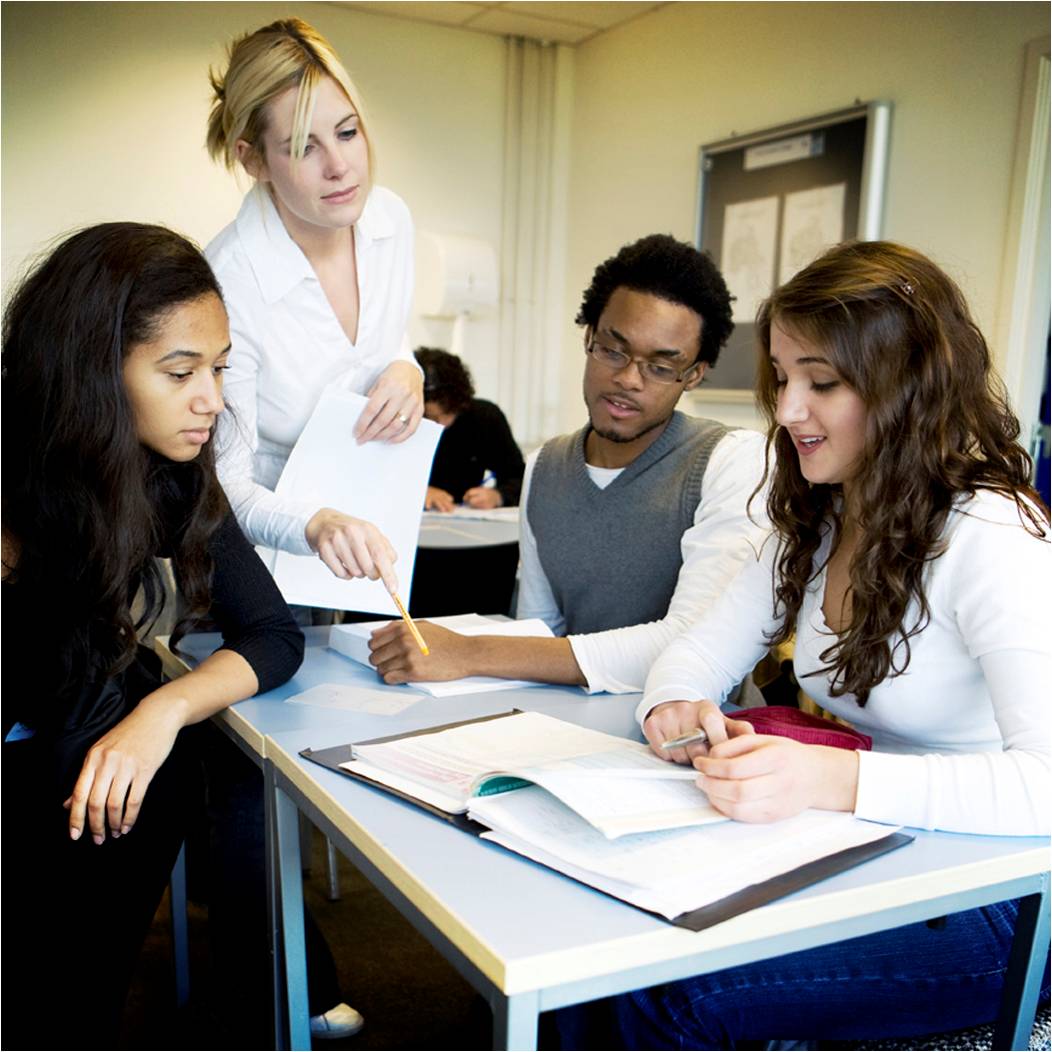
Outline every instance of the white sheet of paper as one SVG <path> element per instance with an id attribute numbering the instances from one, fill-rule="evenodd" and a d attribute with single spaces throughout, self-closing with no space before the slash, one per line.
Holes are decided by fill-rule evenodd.
<path id="1" fill-rule="evenodd" d="M 733 304 L 733 322 L 738 323 L 753 323 L 760 302 L 772 293 L 774 279 L 778 210 L 779 199 L 776 195 L 725 206 L 721 269 L 730 291 L 736 298 Z"/>
<path id="2" fill-rule="evenodd" d="M 846 190 L 846 183 L 832 185 L 786 194 L 784 207 L 779 275 L 779 284 L 785 283 L 827 249 L 843 240 L 844 236 L 843 214 Z"/>
<path id="3" fill-rule="evenodd" d="M 465 635 L 539 636 L 552 637 L 552 632 L 544 622 L 538 619 L 497 621 L 475 613 L 426 619 L 431 623 Z M 408 686 L 437 697 L 444 697 L 518 688 L 539 685 L 533 681 L 515 680 L 477 676 L 442 682 L 411 682 Z M 365 666 L 369 666 L 368 641 L 373 631 L 390 622 L 377 621 L 332 626 L 329 647 Z"/>
<path id="4" fill-rule="evenodd" d="M 423 698 L 424 694 L 396 691 L 389 688 L 383 689 L 327 683 L 318 685 L 287 699 L 287 703 L 381 715 L 396 715 Z"/>
<path id="5" fill-rule="evenodd" d="M 408 606 L 418 535 L 430 467 L 443 428 L 426 419 L 406 442 L 396 444 L 374 441 L 359 446 L 352 430 L 368 400 L 364 396 L 331 388 L 325 391 L 293 449 L 275 491 L 291 499 L 338 510 L 372 523 L 387 537 L 399 556 L 395 565 L 401 597 Z M 397 614 L 397 610 L 383 583 L 366 579 L 340 580 L 315 556 L 300 556 L 278 551 L 269 565 L 287 602 L 325 608 Z"/>

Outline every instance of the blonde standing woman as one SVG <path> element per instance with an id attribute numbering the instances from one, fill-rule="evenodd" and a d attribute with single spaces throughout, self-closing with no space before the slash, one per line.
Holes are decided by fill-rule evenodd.
<path id="1" fill-rule="evenodd" d="M 338 578 L 382 578 L 391 592 L 397 588 L 393 548 L 373 525 L 333 509 L 286 500 L 273 492 L 288 457 L 324 391 L 331 387 L 366 395 L 369 402 L 354 427 L 355 440 L 401 442 L 414 433 L 423 415 L 423 380 L 405 335 L 413 288 L 413 227 L 406 204 L 391 191 L 373 185 L 373 150 L 359 94 L 331 45 L 311 26 L 294 17 L 273 23 L 233 41 L 225 71 L 210 74 L 214 95 L 206 142 L 211 156 L 254 180 L 237 216 L 206 248 L 229 310 L 233 356 L 224 391 L 235 422 L 221 434 L 218 474 L 242 529 L 253 543 L 302 555 L 316 553 Z M 264 839 L 260 773 L 224 741 L 215 741 L 208 779 L 223 810 L 213 809 L 213 828 L 219 830 L 210 905 L 214 950 L 243 996 L 232 991 L 233 1017 L 240 1001 L 250 1007 L 264 977 L 243 967 L 245 944 L 256 945 L 264 965 L 265 899 L 260 875 Z M 362 1015 L 341 1000 L 333 958 L 307 911 L 307 946 L 312 1036 L 344 1039 L 362 1027 Z"/>
<path id="2" fill-rule="evenodd" d="M 227 377 L 226 396 L 239 425 L 226 427 L 219 474 L 242 529 L 252 542 L 302 555 L 316 553 L 337 576 L 381 578 L 395 590 L 394 550 L 374 526 L 331 508 L 320 508 L 281 498 L 273 492 L 289 454 L 324 390 L 331 386 L 369 396 L 354 431 L 357 441 L 403 441 L 415 431 L 423 414 L 423 383 L 404 334 L 413 291 L 413 227 L 406 204 L 391 191 L 373 184 L 374 157 L 359 94 L 329 43 L 311 25 L 289 18 L 266 26 L 233 42 L 225 72 L 211 75 L 214 97 L 206 138 L 209 153 L 232 170 L 243 169 L 254 181 L 237 216 L 205 249 L 228 302 L 236 364 Z"/>

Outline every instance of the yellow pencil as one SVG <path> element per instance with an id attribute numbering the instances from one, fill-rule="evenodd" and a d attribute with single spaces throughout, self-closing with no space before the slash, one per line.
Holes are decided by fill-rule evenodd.
<path id="1" fill-rule="evenodd" d="M 429 649 L 420 633 L 397 594 L 391 593 L 394 602 L 401 616 L 409 628 L 423 655 L 428 657 L 429 653 Z"/>

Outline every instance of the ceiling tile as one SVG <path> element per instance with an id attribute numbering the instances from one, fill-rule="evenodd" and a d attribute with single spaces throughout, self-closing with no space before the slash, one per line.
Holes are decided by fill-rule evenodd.
<path id="1" fill-rule="evenodd" d="M 510 0 L 502 5 L 504 9 L 539 17 L 590 26 L 604 30 L 660 5 L 655 2 L 631 2 L 624 0 L 617 2 L 587 2 L 583 0 L 552 0 L 548 2 L 541 0 Z"/>
<path id="2" fill-rule="evenodd" d="M 436 0 L 432 2 L 424 0 L 354 0 L 343 0 L 338 6 L 368 11 L 372 13 L 449 25 L 461 25 L 486 8 L 480 4 L 447 0 Z"/>
<path id="3" fill-rule="evenodd" d="M 470 21 L 468 28 L 501 34 L 526 37 L 559 43 L 572 44 L 594 34 L 596 30 L 590 27 L 522 14 L 502 8 L 485 11 Z"/>

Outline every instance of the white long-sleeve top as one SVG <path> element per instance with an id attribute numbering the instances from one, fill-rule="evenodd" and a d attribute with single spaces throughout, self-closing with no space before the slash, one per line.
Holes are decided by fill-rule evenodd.
<path id="1" fill-rule="evenodd" d="M 356 343 L 347 338 L 309 261 L 287 232 L 267 192 L 258 185 L 246 195 L 237 218 L 214 238 L 204 251 L 219 280 L 230 319 L 232 351 L 223 394 L 232 411 L 219 417 L 217 471 L 241 528 L 253 543 L 305 555 L 311 553 L 304 531 L 317 506 L 281 498 L 273 492 L 290 452 L 323 392 L 329 385 L 364 395 L 393 360 L 414 361 L 405 333 L 413 291 L 413 227 L 408 209 L 399 197 L 382 187 L 373 188 L 354 230 L 360 306 Z"/>
<path id="2" fill-rule="evenodd" d="M 831 531 L 814 557 L 819 570 L 806 595 L 797 620 L 794 667 L 802 689 L 819 704 L 873 738 L 873 752 L 861 752 L 855 815 L 862 818 L 929 829 L 1000 835 L 1044 835 L 1049 832 L 1052 797 L 1049 684 L 1052 680 L 1048 603 L 1052 573 L 1052 545 L 1024 530 L 1013 501 L 988 491 L 960 500 L 949 516 L 944 534 L 948 549 L 929 564 L 924 583 L 931 611 L 930 623 L 910 640 L 911 658 L 906 672 L 874 686 L 864 708 L 851 695 L 831 696 L 829 676 L 814 673 L 824 664 L 818 655 L 836 640 L 821 612 Z M 751 669 L 764 650 L 763 636 L 774 627 L 772 585 L 776 546 L 772 538 L 758 560 L 751 560 L 723 599 L 663 653 L 651 670 L 637 715 L 641 724 L 653 707 L 667 701 L 709 699 L 720 703 L 742 670 Z M 905 624 L 912 625 L 915 610 L 911 607 Z"/>
<path id="3" fill-rule="evenodd" d="M 587 692 L 627 693 L 641 691 L 651 664 L 678 635 L 705 613 L 732 581 L 749 557 L 757 552 L 768 532 L 764 492 L 756 496 L 747 512 L 747 505 L 763 474 L 765 437 L 755 431 L 735 430 L 723 437 L 712 451 L 703 479 L 700 500 L 691 526 L 681 537 L 682 564 L 666 615 L 661 620 L 606 631 L 568 637 L 574 656 L 587 681 Z M 543 619 L 557 636 L 565 635 L 565 617 L 557 604 L 541 562 L 526 511 L 532 474 L 539 451 L 533 452 L 527 460 L 520 506 L 520 575 L 517 617 Z M 591 480 L 603 489 L 623 471 L 586 465 Z M 611 567 L 609 579 L 596 585 L 610 589 L 612 603 L 617 601 L 617 568 Z"/>

